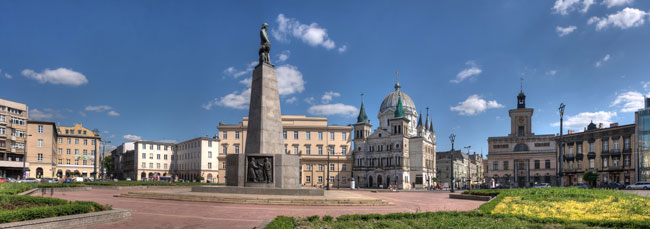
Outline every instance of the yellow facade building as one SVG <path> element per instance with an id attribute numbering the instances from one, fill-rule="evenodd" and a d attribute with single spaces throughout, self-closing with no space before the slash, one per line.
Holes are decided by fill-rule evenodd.
<path id="1" fill-rule="evenodd" d="M 92 177 L 94 172 L 95 158 L 97 152 L 99 152 L 99 144 L 101 139 L 98 133 L 84 127 L 80 124 L 75 124 L 71 127 L 67 127 L 61 126 L 57 127 L 57 166 L 57 170 L 55 174 L 58 177 L 66 176 L 83 177 Z"/>
<path id="2" fill-rule="evenodd" d="M 352 126 L 344 126 L 328 125 L 326 117 L 309 117 L 302 115 L 282 115 L 284 144 L 285 153 L 299 155 L 301 159 L 301 184 L 310 187 L 325 187 L 328 183 L 329 177 L 329 187 L 349 187 L 352 168 L 351 137 Z M 218 127 L 221 147 L 218 158 L 219 163 L 219 172 L 216 182 L 224 184 L 226 173 L 225 154 L 235 154 L 244 153 L 248 118 L 244 117 L 239 124 L 228 124 L 220 123 Z"/>
<path id="3" fill-rule="evenodd" d="M 56 150 L 57 132 L 55 122 L 30 120 L 27 123 L 27 155 L 26 157 L 29 164 L 28 169 L 28 177 L 35 178 L 52 178 L 55 176 L 56 166 Z"/>

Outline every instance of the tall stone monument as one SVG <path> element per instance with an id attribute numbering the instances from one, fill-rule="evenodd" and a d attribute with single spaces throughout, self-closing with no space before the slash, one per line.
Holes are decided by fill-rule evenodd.
<path id="1" fill-rule="evenodd" d="M 260 32 L 261 43 L 259 50 L 259 63 L 253 71 L 248 123 L 245 150 L 244 154 L 231 154 L 226 156 L 226 186 L 236 186 L 278 188 L 299 188 L 300 170 L 300 160 L 298 155 L 289 155 L 284 152 L 283 130 L 276 72 L 270 61 L 270 44 L 267 32 L 268 25 L 264 23 Z"/>

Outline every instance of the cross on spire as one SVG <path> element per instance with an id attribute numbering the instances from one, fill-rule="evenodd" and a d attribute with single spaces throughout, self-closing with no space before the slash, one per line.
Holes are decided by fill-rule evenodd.
<path id="1" fill-rule="evenodd" d="M 360 95 L 361 97 L 361 101 L 363 104 L 364 99 L 363 101 L 364 95 L 363 91 Z"/>
<path id="2" fill-rule="evenodd" d="M 399 83 L 399 72 L 396 72 L 396 79 L 395 90 L 398 91 L 399 91 L 401 87 Z"/>
<path id="3" fill-rule="evenodd" d="M 520 91 L 524 92 L 523 91 L 523 82 L 524 78 L 522 77 L 520 77 Z"/>

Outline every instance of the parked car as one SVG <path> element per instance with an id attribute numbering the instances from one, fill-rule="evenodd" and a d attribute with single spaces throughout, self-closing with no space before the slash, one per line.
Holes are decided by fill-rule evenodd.
<path id="1" fill-rule="evenodd" d="M 499 184 L 496 184 L 498 185 L 494 185 L 496 186 L 491 189 L 508 189 L 511 187 Z"/>
<path id="2" fill-rule="evenodd" d="M 608 189 L 624 189 L 625 187 L 626 186 L 619 183 L 614 182 L 612 183 L 608 183 L 605 187 Z"/>
<path id="3" fill-rule="evenodd" d="M 41 178 L 41 183 L 56 183 L 59 181 L 55 178 L 43 178 L 42 180 Z"/>
<path id="4" fill-rule="evenodd" d="M 637 182 L 639 183 L 629 185 L 625 188 L 628 189 L 639 189 L 650 190 L 650 182 Z"/>
<path id="5" fill-rule="evenodd" d="M 4 180 L 6 180 L 6 182 L 11 183 L 17 182 L 19 181 L 15 179 L 10 177 L 8 177 Z"/>
<path id="6" fill-rule="evenodd" d="M 34 178 L 27 178 L 23 179 L 17 182 L 22 183 L 38 183 L 38 180 Z"/>
<path id="7" fill-rule="evenodd" d="M 532 187 L 535 188 L 549 188 L 551 187 L 550 184 L 546 183 L 540 183 L 536 184 Z"/>
<path id="8" fill-rule="evenodd" d="M 577 183 L 579 184 L 575 184 L 573 187 L 585 189 L 589 188 L 586 184 L 582 183 Z"/>

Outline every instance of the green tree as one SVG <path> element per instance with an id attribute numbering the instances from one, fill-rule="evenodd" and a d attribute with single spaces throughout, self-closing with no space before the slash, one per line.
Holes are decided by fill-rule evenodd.
<path id="1" fill-rule="evenodd" d="M 112 174 L 114 170 L 113 159 L 112 160 L 112 155 L 107 155 L 109 156 L 105 156 L 102 163 L 103 167 L 106 169 L 107 173 L 108 174 Z"/>
<path id="2" fill-rule="evenodd" d="M 598 178 L 598 174 L 597 173 L 592 171 L 587 171 L 583 176 L 583 180 L 587 182 L 591 187 L 595 187 L 595 184 Z"/>

